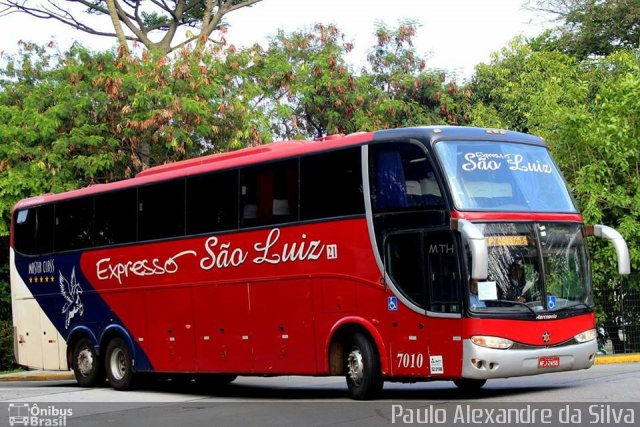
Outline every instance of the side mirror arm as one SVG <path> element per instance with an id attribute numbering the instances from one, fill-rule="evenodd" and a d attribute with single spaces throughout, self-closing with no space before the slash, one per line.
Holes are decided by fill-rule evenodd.
<path id="1" fill-rule="evenodd" d="M 614 247 L 617 255 L 618 267 L 618 273 L 621 275 L 630 275 L 630 258 L 627 245 L 623 237 L 619 232 L 612 228 L 604 225 L 594 225 L 592 226 L 585 226 L 585 234 L 588 236 L 592 235 L 597 237 L 604 238 L 610 241 Z"/>

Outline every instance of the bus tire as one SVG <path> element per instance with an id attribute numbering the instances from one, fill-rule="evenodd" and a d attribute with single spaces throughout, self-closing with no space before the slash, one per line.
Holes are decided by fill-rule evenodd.
<path id="1" fill-rule="evenodd" d="M 82 387 L 92 387 L 101 383 L 104 379 L 104 375 L 103 366 L 99 358 L 91 341 L 86 338 L 81 338 L 75 345 L 73 349 L 72 360 L 72 367 L 77 383 Z"/>
<path id="2" fill-rule="evenodd" d="M 381 373 L 379 357 L 375 346 L 368 337 L 360 333 L 355 333 L 349 341 L 345 358 L 345 368 L 346 380 L 351 397 L 356 400 L 368 400 L 376 398 L 383 388 L 383 381 Z"/>
<path id="3" fill-rule="evenodd" d="M 130 350 L 126 342 L 121 337 L 116 337 L 109 342 L 105 354 L 105 369 L 109 382 L 114 389 L 124 391 L 132 389 L 134 384 L 134 374 L 132 368 L 132 362 Z"/>
<path id="4" fill-rule="evenodd" d="M 459 378 L 461 379 L 453 380 L 454 384 L 461 390 L 466 391 L 476 391 L 482 388 L 485 384 L 487 380 L 470 379 L 466 378 Z"/>

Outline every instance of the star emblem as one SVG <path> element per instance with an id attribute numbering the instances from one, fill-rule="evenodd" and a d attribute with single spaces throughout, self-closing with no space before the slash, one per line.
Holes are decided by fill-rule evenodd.
<path id="1" fill-rule="evenodd" d="M 542 340 L 545 344 L 550 342 L 550 333 L 546 331 L 542 334 Z"/>

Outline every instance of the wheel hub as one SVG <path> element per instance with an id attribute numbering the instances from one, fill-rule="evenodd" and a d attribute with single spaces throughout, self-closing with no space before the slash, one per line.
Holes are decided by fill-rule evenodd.
<path id="1" fill-rule="evenodd" d="M 84 376 L 90 375 L 93 370 L 94 366 L 94 357 L 92 352 L 88 348 L 84 348 L 78 353 L 77 360 L 77 367 L 80 373 Z"/>
<path id="2" fill-rule="evenodd" d="M 111 353 L 110 360 L 110 369 L 113 376 L 116 380 L 122 380 L 126 374 L 127 371 L 126 356 L 122 349 L 117 348 Z"/>
<path id="3" fill-rule="evenodd" d="M 364 367 L 362 355 L 358 348 L 352 350 L 349 354 L 347 361 L 348 375 L 351 380 L 355 385 L 359 385 L 362 383 L 364 375 Z"/>

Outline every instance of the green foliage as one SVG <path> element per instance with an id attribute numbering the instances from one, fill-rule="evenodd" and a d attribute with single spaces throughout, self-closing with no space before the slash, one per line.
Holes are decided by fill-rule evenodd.
<path id="1" fill-rule="evenodd" d="M 126 178 L 147 167 L 190 157 L 204 152 L 222 151 L 262 142 L 267 136 L 256 127 L 255 113 L 244 94 L 249 91 L 247 64 L 252 60 L 246 53 L 223 52 L 221 47 L 195 51 L 183 50 L 172 62 L 162 55 L 144 54 L 139 57 L 117 55 L 111 52 L 94 53 L 77 45 L 65 54 L 26 43 L 18 55 L 9 59 L 0 73 L 0 213 L 0 235 L 7 235 L 10 209 L 21 198 L 49 192 L 59 192 L 83 186 Z"/>
<path id="2" fill-rule="evenodd" d="M 606 56 L 620 49 L 639 47 L 640 39 L 640 3 L 636 0 L 535 0 L 533 8 L 555 14 L 562 23 L 555 31 L 545 33 L 533 42 L 544 49 L 558 50 L 581 59 L 593 56 Z"/>
<path id="3" fill-rule="evenodd" d="M 271 121 L 273 135 L 282 138 L 319 137 L 324 135 L 403 126 L 445 123 L 452 124 L 466 123 L 471 92 L 459 89 L 455 82 L 446 82 L 445 72 L 426 69 L 426 60 L 417 55 L 412 46 L 412 39 L 417 30 L 417 25 L 411 21 L 399 23 L 398 28 L 390 29 L 380 23 L 376 29 L 377 43 L 368 56 L 369 67 L 358 74 L 346 63 L 345 56 L 354 47 L 335 26 L 318 24 L 313 29 L 289 33 L 279 32 L 271 41 L 269 48 L 259 54 L 261 59 L 256 65 L 255 70 L 264 90 L 259 103 Z"/>
<path id="4" fill-rule="evenodd" d="M 5 371 L 12 370 L 18 367 L 15 362 L 13 348 L 14 341 L 13 336 L 13 327 L 11 321 L 4 321 L 0 321 L 0 371 Z"/>

